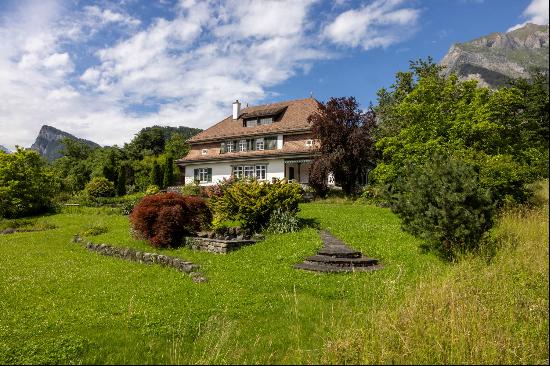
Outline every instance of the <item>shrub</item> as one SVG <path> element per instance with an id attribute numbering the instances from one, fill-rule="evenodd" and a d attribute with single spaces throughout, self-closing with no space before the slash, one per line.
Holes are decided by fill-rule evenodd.
<path id="1" fill-rule="evenodd" d="M 383 187 L 370 185 L 365 187 L 364 187 L 362 192 L 360 196 L 355 202 L 361 204 L 366 204 L 375 205 L 381 207 L 387 207 L 387 203 L 383 196 Z"/>
<path id="2" fill-rule="evenodd" d="M 18 148 L 16 152 L 12 154 L 0 153 L 0 217 L 13 218 L 38 214 L 53 209 L 53 204 L 52 199 L 59 190 L 59 185 L 52 171 L 49 170 L 45 162 L 36 151 L 29 150 L 25 150 Z"/>
<path id="3" fill-rule="evenodd" d="M 295 232 L 299 230 L 300 224 L 295 212 L 288 211 L 284 211 L 280 208 L 271 213 L 270 217 L 266 231 L 270 233 L 280 233 Z"/>
<path id="4" fill-rule="evenodd" d="M 207 227 L 211 221 L 212 217 L 210 210 L 202 198 L 194 196 L 185 196 L 175 193 L 161 193 L 156 195 L 146 196 L 135 206 L 130 215 L 130 221 L 135 232 L 145 239 L 149 241 L 152 246 L 157 247 L 168 247 L 172 248 L 180 245 L 184 236 L 191 235 Z"/>
<path id="5" fill-rule="evenodd" d="M 273 183 L 267 183 L 254 180 L 250 181 L 236 181 L 225 187 L 222 196 L 214 196 L 209 200 L 214 213 L 214 225 L 217 226 L 227 220 L 241 221 L 243 229 L 250 231 L 258 231 L 267 224 L 273 211 L 280 209 L 283 211 L 296 212 L 298 209 L 298 204 L 302 198 L 300 185 L 293 183 L 286 183 L 286 181 L 277 181 Z"/>
<path id="6" fill-rule="evenodd" d="M 159 193 L 160 190 L 158 186 L 156 185 L 149 185 L 146 190 L 145 193 L 147 195 L 154 195 L 158 193 Z"/>
<path id="7" fill-rule="evenodd" d="M 102 177 L 94 177 L 85 187 L 85 191 L 87 195 L 94 198 L 103 197 L 110 197 L 114 196 L 115 192 L 115 188 L 113 183 L 106 178 Z"/>
<path id="8" fill-rule="evenodd" d="M 200 187 L 198 184 L 192 183 L 190 184 L 186 184 L 181 187 L 181 194 L 184 195 L 199 195 L 201 192 Z"/>
<path id="9" fill-rule="evenodd" d="M 490 191 L 480 186 L 477 175 L 471 166 L 461 161 L 437 155 L 421 166 L 410 166 L 404 170 L 404 175 L 399 178 L 394 187 L 394 193 L 391 199 L 392 210 L 402 219 L 402 225 L 404 230 L 424 240 L 428 247 L 438 250 L 442 255 L 448 258 L 459 252 L 474 249 L 478 246 L 484 234 L 493 224 L 492 218 L 494 210 L 494 205 L 490 197 Z"/>
<path id="10" fill-rule="evenodd" d="M 99 225 L 95 225 L 90 227 L 81 233 L 82 236 L 95 236 L 106 233 L 108 232 L 108 228 L 104 226 Z"/>

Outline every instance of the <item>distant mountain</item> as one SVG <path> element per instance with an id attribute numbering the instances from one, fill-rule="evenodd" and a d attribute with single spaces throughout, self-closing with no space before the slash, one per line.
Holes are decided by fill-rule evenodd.
<path id="1" fill-rule="evenodd" d="M 35 141 L 31 147 L 31 149 L 35 150 L 50 161 L 52 161 L 62 156 L 60 150 L 64 147 L 61 139 L 68 138 L 82 142 L 93 148 L 100 147 L 100 145 L 88 140 L 78 138 L 68 133 L 47 125 L 43 125 Z"/>
<path id="2" fill-rule="evenodd" d="M 11 151 L 3 146 L 1 144 L 0 146 L 0 151 L 2 151 L 6 153 L 11 153 Z"/>
<path id="3" fill-rule="evenodd" d="M 549 26 L 529 23 L 523 27 L 506 33 L 493 33 L 468 42 L 454 44 L 439 64 L 446 66 L 446 74 L 454 72 L 462 79 L 476 79 L 480 81 L 480 85 L 495 88 L 506 84 L 510 78 L 529 78 L 529 71 L 535 68 L 548 72 L 549 68 Z"/>

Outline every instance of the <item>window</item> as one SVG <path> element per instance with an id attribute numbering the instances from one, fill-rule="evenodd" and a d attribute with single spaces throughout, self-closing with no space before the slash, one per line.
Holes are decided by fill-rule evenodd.
<path id="1" fill-rule="evenodd" d="M 308 147 L 314 146 L 313 145 L 313 140 L 311 139 L 307 139 L 305 144 L 307 148 Z"/>
<path id="2" fill-rule="evenodd" d="M 239 143 L 239 151 L 247 151 L 247 140 L 240 140 Z"/>
<path id="3" fill-rule="evenodd" d="M 264 149 L 267 150 L 272 150 L 277 148 L 277 137 L 275 136 L 271 136 L 273 137 L 268 137 L 264 138 Z"/>
<path id="4" fill-rule="evenodd" d="M 207 155 L 208 151 L 208 149 L 202 149 L 201 151 L 202 155 Z"/>
<path id="5" fill-rule="evenodd" d="M 264 150 L 264 139 L 262 138 L 258 138 L 260 139 L 256 139 L 256 150 Z"/>
<path id="6" fill-rule="evenodd" d="M 259 125 L 264 125 L 271 124 L 273 121 L 273 117 L 264 117 L 259 119 Z"/>
<path id="7" fill-rule="evenodd" d="M 247 178 L 254 178 L 254 166 L 244 166 L 243 169 L 244 173 L 244 177 Z"/>
<path id="8" fill-rule="evenodd" d="M 261 180 L 265 180 L 266 178 L 267 166 L 265 165 L 257 165 L 255 166 L 256 174 L 256 179 Z"/>
<path id="9" fill-rule="evenodd" d="M 197 168 L 199 169 L 194 169 L 194 179 L 199 182 L 202 183 L 212 182 L 212 168 Z"/>
<path id="10" fill-rule="evenodd" d="M 232 175 L 237 178 L 242 178 L 243 176 L 243 166 L 233 166 L 233 170 Z"/>
<path id="11" fill-rule="evenodd" d="M 228 141 L 226 144 L 227 148 L 227 152 L 234 152 L 235 150 L 235 141 Z"/>
<path id="12" fill-rule="evenodd" d="M 257 120 L 258 119 L 249 119 L 245 121 L 245 126 L 248 127 L 254 127 L 258 125 Z"/>

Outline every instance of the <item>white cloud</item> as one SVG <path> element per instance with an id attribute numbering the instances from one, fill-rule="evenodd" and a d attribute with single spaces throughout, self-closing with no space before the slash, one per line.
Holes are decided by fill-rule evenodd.
<path id="1" fill-rule="evenodd" d="M 532 23 L 542 25 L 549 24 L 549 4 L 547 0 L 532 0 L 526 9 L 522 12 L 522 17 L 527 18 L 527 21 L 516 25 L 512 27 L 507 30 L 509 32 L 522 27 L 528 23 Z"/>
<path id="2" fill-rule="evenodd" d="M 387 47 L 395 43 L 402 41 L 413 33 L 419 17 L 420 13 L 419 9 L 409 8 L 400 8 L 403 0 L 376 0 L 370 4 L 361 8 L 348 10 L 338 15 L 334 21 L 326 26 L 323 32 L 324 37 L 337 44 L 354 47 L 361 47 L 366 50 L 378 47 Z"/>
<path id="3" fill-rule="evenodd" d="M 121 6 L 107 9 L 96 6 L 87 6 L 81 9 L 71 9 L 52 1 L 35 0 L 24 3 L 18 11 L 0 19 L 0 144 L 12 148 L 14 144 L 30 146 L 42 124 L 49 124 L 73 134 L 106 145 L 127 143 L 139 129 L 157 123 L 205 128 L 231 113 L 231 101 L 238 99 L 253 104 L 273 95 L 270 88 L 287 80 L 298 73 L 307 73 L 313 63 L 333 56 L 328 47 L 323 45 L 321 34 L 344 46 L 385 47 L 403 39 L 400 31 L 417 23 L 418 10 L 401 6 L 401 1 L 376 1 L 366 7 L 341 13 L 334 23 L 325 28 L 311 13 L 316 1 L 260 1 L 248 0 L 204 1 L 182 0 L 172 10 L 171 17 L 140 20 L 130 15 Z M 344 20 L 350 20 L 358 29 L 349 26 Z"/>

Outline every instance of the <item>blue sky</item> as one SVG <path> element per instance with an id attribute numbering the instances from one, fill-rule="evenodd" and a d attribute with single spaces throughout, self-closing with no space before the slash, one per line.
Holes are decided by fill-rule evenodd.
<path id="1" fill-rule="evenodd" d="M 105 145 L 126 143 L 143 127 L 155 124 L 206 128 L 231 113 L 231 102 L 237 98 L 251 105 L 308 97 L 311 93 L 322 102 L 333 96 L 355 96 L 363 107 L 376 102 L 376 91 L 392 83 L 395 72 L 407 69 L 409 60 L 431 56 L 438 62 L 453 43 L 467 41 L 492 32 L 504 32 L 525 22 L 548 24 L 548 2 L 539 0 L 374 0 L 363 1 L 341 0 L 231 0 L 197 1 L 189 0 L 137 1 L 2 0 L 0 4 L 0 144 L 13 149 L 14 145 L 30 146 L 43 123 Z"/>

